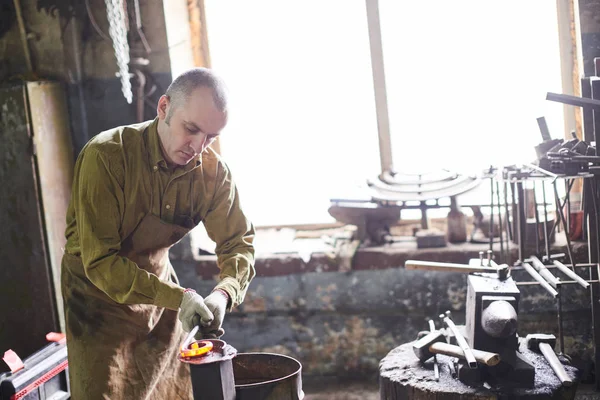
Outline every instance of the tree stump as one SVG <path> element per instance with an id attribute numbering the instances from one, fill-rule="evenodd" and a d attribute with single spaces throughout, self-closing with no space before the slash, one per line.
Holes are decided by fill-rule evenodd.
<path id="1" fill-rule="evenodd" d="M 535 367 L 535 383 L 533 388 L 527 389 L 487 389 L 481 385 L 477 387 L 468 386 L 452 376 L 450 367 L 452 358 L 444 355 L 437 355 L 440 373 L 439 381 L 434 380 L 433 359 L 421 364 L 414 354 L 412 342 L 401 345 L 389 352 L 387 356 L 382 359 L 379 366 L 379 383 L 381 400 L 402 400 L 406 399 L 433 400 L 460 400 L 475 399 L 479 400 L 512 399 L 532 400 L 545 399 L 552 399 L 571 400 L 575 398 L 577 370 L 569 366 L 565 366 L 566 371 L 574 381 L 573 387 L 563 387 L 543 356 L 529 351 L 522 343 L 520 351 Z"/>

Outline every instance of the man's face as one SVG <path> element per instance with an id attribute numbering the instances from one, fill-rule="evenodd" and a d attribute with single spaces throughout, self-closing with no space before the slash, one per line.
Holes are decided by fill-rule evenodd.
<path id="1" fill-rule="evenodd" d="M 218 136 L 226 124 L 227 120 L 227 114 L 218 110 L 214 104 L 211 90 L 207 88 L 198 88 L 190 94 L 188 98 L 174 105 L 164 94 L 159 101 L 158 107 L 159 125 L 159 134 L 165 159 L 171 165 L 186 165 L 209 146 Z"/>

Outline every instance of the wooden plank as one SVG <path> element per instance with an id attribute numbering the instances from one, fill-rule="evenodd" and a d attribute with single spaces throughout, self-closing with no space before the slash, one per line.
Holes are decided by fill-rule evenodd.
<path id="1" fill-rule="evenodd" d="M 0 235 L 2 242 L 0 249 L 0 340 L 0 350 L 14 349 L 22 358 L 28 356 L 46 344 L 45 334 L 58 329 L 56 303 L 52 291 L 52 284 L 43 231 L 43 222 L 40 208 L 38 184 L 32 153 L 32 141 L 24 86 L 18 85 L 0 90 L 0 140 L 2 147 L 0 154 L 0 219 Z"/>
<path id="2" fill-rule="evenodd" d="M 61 329 L 64 333 L 64 320 L 60 280 L 61 263 L 63 251 L 65 245 L 66 213 L 70 197 L 74 166 L 74 159 L 66 100 L 63 88 L 60 83 L 50 82 L 29 82 L 27 85 L 30 109 L 32 130 L 35 148 L 35 157 L 39 179 L 40 191 L 48 250 L 56 298 Z"/>

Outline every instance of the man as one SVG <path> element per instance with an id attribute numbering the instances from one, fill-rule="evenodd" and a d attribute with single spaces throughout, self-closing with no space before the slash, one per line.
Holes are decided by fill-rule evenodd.
<path id="1" fill-rule="evenodd" d="M 210 70 L 198 68 L 185 72 L 174 80 L 158 103 L 156 120 L 118 128 L 101 133 L 88 142 L 77 159 L 71 199 L 67 213 L 66 246 L 62 264 L 62 291 L 64 299 L 71 390 L 73 399 L 190 399 L 192 395 L 188 365 L 177 361 L 177 351 L 186 333 L 201 322 L 203 336 L 218 337 L 223 333 L 221 326 L 225 313 L 243 301 L 249 283 L 254 276 L 253 227 L 241 211 L 238 194 L 227 166 L 209 146 L 227 123 L 227 104 L 223 84 Z M 210 237 L 216 242 L 220 279 L 214 290 L 204 299 L 192 290 L 180 287 L 168 257 L 168 250 L 200 222 L 204 223 Z"/>

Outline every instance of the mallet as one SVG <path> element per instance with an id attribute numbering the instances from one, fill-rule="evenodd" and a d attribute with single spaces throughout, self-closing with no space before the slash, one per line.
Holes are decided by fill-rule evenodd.
<path id="1" fill-rule="evenodd" d="M 460 347 L 446 343 L 444 335 L 439 331 L 435 331 L 414 342 L 413 346 L 413 350 L 418 359 L 422 362 L 424 362 L 436 354 L 442 354 L 466 360 L 463 350 Z M 500 358 L 499 354 L 478 350 L 471 349 L 472 354 L 477 362 L 489 366 L 495 366 L 500 362 Z"/>

